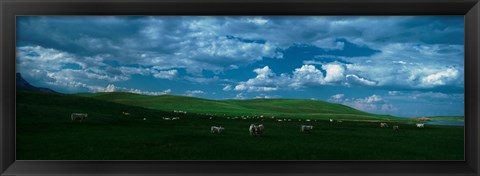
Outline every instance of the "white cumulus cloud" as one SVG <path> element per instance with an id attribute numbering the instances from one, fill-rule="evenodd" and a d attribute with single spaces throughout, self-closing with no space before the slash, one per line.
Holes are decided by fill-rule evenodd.
<path id="1" fill-rule="evenodd" d="M 234 90 L 239 91 L 274 91 L 279 89 L 279 85 L 280 85 L 282 81 L 280 80 L 283 78 L 276 76 L 276 75 L 268 66 L 264 66 L 266 67 L 254 69 L 254 72 L 258 75 L 254 78 L 249 79 L 245 82 L 241 82 L 237 85 L 235 86 Z"/>
<path id="2" fill-rule="evenodd" d="M 452 68 L 448 68 L 448 69 L 436 73 L 430 74 L 422 78 L 421 79 L 421 86 L 428 87 L 438 86 L 445 85 L 451 81 L 457 79 L 459 76 L 459 71 L 456 69 Z"/>
<path id="3" fill-rule="evenodd" d="M 343 102 L 343 97 L 344 99 L 345 94 L 334 94 L 336 95 L 332 95 L 329 100 L 329 101 L 337 103 Z"/>
<path id="4" fill-rule="evenodd" d="M 342 65 L 338 64 L 326 64 L 321 67 L 327 72 L 325 79 L 326 82 L 336 82 L 341 81 L 345 79 L 345 74 L 344 76 L 345 69 Z"/>
<path id="5" fill-rule="evenodd" d="M 367 79 L 354 74 L 350 74 L 346 75 L 347 84 L 350 85 L 359 85 L 374 86 L 378 83 L 375 82 Z"/>
<path id="6" fill-rule="evenodd" d="M 111 84 L 110 84 L 106 87 L 105 91 L 108 92 L 115 92 L 115 85 Z"/>
<path id="7" fill-rule="evenodd" d="M 232 86 L 230 85 L 226 85 L 223 89 L 223 91 L 228 91 L 232 90 Z"/>
<path id="8" fill-rule="evenodd" d="M 156 78 L 167 79 L 171 80 L 175 78 L 176 76 L 177 78 L 178 72 L 177 70 L 167 70 L 165 71 L 158 71 L 154 74 L 152 75 Z"/>
<path id="9" fill-rule="evenodd" d="M 201 94 L 205 94 L 205 92 L 201 90 L 187 90 L 185 93 L 185 95 L 190 96 L 197 96 Z"/>
<path id="10" fill-rule="evenodd" d="M 326 83 L 324 77 L 323 73 L 313 65 L 304 65 L 300 68 L 297 68 L 294 70 L 290 85 L 292 87 L 297 88 L 301 88 L 305 86 L 306 85 L 321 85 Z"/>

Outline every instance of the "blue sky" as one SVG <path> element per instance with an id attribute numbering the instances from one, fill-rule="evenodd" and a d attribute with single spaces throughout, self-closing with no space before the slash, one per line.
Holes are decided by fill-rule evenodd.
<path id="1" fill-rule="evenodd" d="M 367 16 L 363 17 L 341 16 L 220 16 L 213 17 L 177 16 L 96 16 L 68 17 L 56 16 L 40 17 L 19 16 L 17 20 L 17 69 L 27 81 L 36 86 L 49 88 L 63 93 L 106 92 L 129 92 L 151 95 L 173 94 L 214 99 L 289 98 L 314 99 L 344 104 L 368 112 L 408 117 L 442 115 L 464 115 L 464 16 Z"/>

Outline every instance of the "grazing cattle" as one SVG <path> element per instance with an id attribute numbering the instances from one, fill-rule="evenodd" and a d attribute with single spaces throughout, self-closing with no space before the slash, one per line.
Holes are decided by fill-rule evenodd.
<path id="1" fill-rule="evenodd" d="M 306 119 L 307 122 L 311 121 L 309 120 L 311 119 Z"/>
<path id="2" fill-rule="evenodd" d="M 143 118 L 144 121 L 148 119 L 144 118 Z"/>
<path id="3" fill-rule="evenodd" d="M 388 124 L 386 123 L 380 123 L 380 127 L 383 128 L 387 128 L 388 126 Z"/>
<path id="4" fill-rule="evenodd" d="M 423 124 L 417 123 L 416 126 L 418 128 L 424 128 L 425 124 Z"/>
<path id="5" fill-rule="evenodd" d="M 254 135 L 255 133 L 255 127 L 257 127 L 253 124 L 251 124 L 249 128 L 250 135 Z"/>
<path id="6" fill-rule="evenodd" d="M 284 120 L 280 119 L 277 119 L 278 122 L 282 122 Z"/>
<path id="7" fill-rule="evenodd" d="M 263 124 L 255 125 L 256 124 L 251 124 L 249 128 L 250 135 L 262 135 L 264 130 L 264 128 Z"/>
<path id="8" fill-rule="evenodd" d="M 126 116 L 130 115 L 130 113 L 126 112 L 122 112 L 122 114 Z"/>
<path id="9" fill-rule="evenodd" d="M 263 124 L 259 124 L 257 127 L 257 133 L 260 135 L 262 135 L 264 130 L 264 128 Z"/>
<path id="10" fill-rule="evenodd" d="M 187 114 L 187 112 L 185 111 L 177 110 L 172 111 L 175 113 L 180 113 Z"/>
<path id="11" fill-rule="evenodd" d="M 224 129 L 224 128 L 220 126 L 216 127 L 218 126 L 211 126 L 211 133 L 221 133 Z"/>
<path id="12" fill-rule="evenodd" d="M 394 133 L 395 132 L 399 133 L 399 126 L 395 125 L 396 126 L 393 126 Z"/>
<path id="13" fill-rule="evenodd" d="M 336 122 L 341 123 L 344 121 L 339 120 Z"/>
<path id="14" fill-rule="evenodd" d="M 171 118 L 165 118 L 164 116 L 163 120 L 171 120 Z"/>
<path id="15" fill-rule="evenodd" d="M 331 119 L 330 118 L 330 122 L 333 122 L 335 120 Z"/>
<path id="16" fill-rule="evenodd" d="M 301 125 L 300 131 L 303 132 L 311 132 L 309 131 L 313 130 L 314 127 L 310 125 Z"/>
<path id="17" fill-rule="evenodd" d="M 87 118 L 88 114 L 84 113 L 72 113 L 71 115 L 71 119 L 72 121 L 79 120 L 81 122 Z"/>

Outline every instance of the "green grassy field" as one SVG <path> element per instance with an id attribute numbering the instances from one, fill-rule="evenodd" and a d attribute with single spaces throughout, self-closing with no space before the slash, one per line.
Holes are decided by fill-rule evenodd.
<path id="1" fill-rule="evenodd" d="M 430 118 L 432 120 L 451 120 L 460 121 L 464 121 L 464 117 L 462 116 L 434 116 L 432 117 L 427 117 Z"/>
<path id="2" fill-rule="evenodd" d="M 24 160 L 463 160 L 464 146 L 464 127 L 427 125 L 425 129 L 417 129 L 413 124 L 407 124 L 395 117 L 371 114 L 359 111 L 346 106 L 318 101 L 277 99 L 271 100 L 260 99 L 254 100 L 228 100 L 220 101 L 171 96 L 158 96 L 154 97 L 121 93 L 111 93 L 80 95 L 69 95 L 25 92 L 17 92 L 17 160 Z M 249 135 L 248 128 L 251 123 L 261 123 L 265 125 L 265 135 L 257 137 Z M 81 112 L 90 114 L 85 122 L 72 122 L 69 115 L 73 112 Z M 390 126 L 400 125 L 400 133 L 396 135 L 391 128 L 380 128 L 378 121 L 387 121 Z M 210 134 L 210 128 L 213 124 L 225 127 L 224 134 Z M 305 124 L 316 126 L 311 133 L 300 133 L 300 126 Z M 226 117 L 259 115 L 263 114 L 266 118 L 230 119 Z M 163 120 L 162 117 L 180 117 L 180 120 Z M 345 120 L 341 123 L 327 121 L 331 118 Z M 172 110 L 186 110 L 187 114 L 173 113 Z M 277 122 L 277 119 L 293 119 L 290 121 Z M 130 112 L 129 116 L 122 115 L 122 112 Z M 310 118 L 311 122 L 306 122 L 305 118 Z"/>
<path id="3" fill-rule="evenodd" d="M 336 104 L 313 100 L 285 99 L 261 99 L 239 100 L 212 100 L 189 97 L 167 95 L 155 96 L 151 96 L 119 92 L 113 93 L 82 94 L 78 96 L 88 97 L 122 104 L 142 107 L 159 110 L 167 111 L 180 110 L 199 114 L 210 115 L 247 116 L 257 116 L 264 115 L 264 117 L 272 117 L 270 116 L 307 119 L 337 119 L 376 120 L 392 120 L 403 121 L 408 120 L 387 115 L 380 115 L 363 112 L 341 104 Z"/>

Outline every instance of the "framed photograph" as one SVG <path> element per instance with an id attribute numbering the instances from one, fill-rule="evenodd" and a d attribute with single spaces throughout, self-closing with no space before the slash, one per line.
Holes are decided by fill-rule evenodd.
<path id="1" fill-rule="evenodd" d="M 242 1 L 190 0 L 168 1 L 19 1 L 1 1 L 1 98 L 0 169 L 2 175 L 290 175 L 479 175 L 478 105 L 480 9 L 479 1 L 402 1 L 398 0 L 382 1 L 280 1 L 260 0 Z"/>

